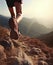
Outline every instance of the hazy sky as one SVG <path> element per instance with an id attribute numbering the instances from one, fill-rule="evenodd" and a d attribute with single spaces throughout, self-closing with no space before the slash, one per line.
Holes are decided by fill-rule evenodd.
<path id="1" fill-rule="evenodd" d="M 23 0 L 23 16 L 31 18 L 36 18 L 39 22 L 40 23 L 41 23 L 46 26 L 49 27 L 49 26 L 53 26 L 53 0 Z M 10 16 L 7 6 L 5 0 L 0 0 L 0 14 L 7 16 Z"/>

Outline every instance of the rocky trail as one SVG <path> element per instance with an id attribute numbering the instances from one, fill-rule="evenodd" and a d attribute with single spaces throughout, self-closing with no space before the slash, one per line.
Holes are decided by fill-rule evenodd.
<path id="1" fill-rule="evenodd" d="M 53 65 L 53 48 L 48 47 L 47 45 L 38 39 L 27 37 L 29 36 L 25 36 L 21 34 L 20 35 L 18 40 L 11 39 L 9 33 L 10 35 L 10 30 L 9 30 L 5 28 L 0 26 L 0 65 Z"/>

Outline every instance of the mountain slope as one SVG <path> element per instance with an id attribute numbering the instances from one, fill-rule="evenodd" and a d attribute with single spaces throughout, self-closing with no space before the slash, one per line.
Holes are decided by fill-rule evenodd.
<path id="1" fill-rule="evenodd" d="M 7 17 L 0 15 L 0 26 L 8 27 L 9 29 L 8 23 L 9 17 Z"/>
<path id="2" fill-rule="evenodd" d="M 39 39 L 46 43 L 48 46 L 53 47 L 53 32 L 50 32 L 50 33 L 40 36 Z"/>
<path id="3" fill-rule="evenodd" d="M 44 43 L 38 39 L 32 38 L 25 36 L 24 36 L 20 34 L 19 38 L 20 39 L 16 40 L 10 38 L 10 33 L 9 35 L 10 31 L 8 29 L 1 27 L 0 28 L 0 65 L 53 65 L 53 48 L 51 48 L 46 45 L 44 44 L 46 43 Z"/>

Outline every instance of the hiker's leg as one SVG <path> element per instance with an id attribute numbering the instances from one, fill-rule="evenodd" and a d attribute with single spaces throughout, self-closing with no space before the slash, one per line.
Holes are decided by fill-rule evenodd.
<path id="1" fill-rule="evenodd" d="M 17 23 L 19 23 L 22 18 L 22 7 L 21 3 L 20 3 L 16 1 L 14 4 L 16 9 L 16 15 Z"/>
<path id="2" fill-rule="evenodd" d="M 13 8 L 14 4 L 14 0 L 6 0 L 7 5 L 11 15 L 11 17 L 15 16 Z"/>
<path id="3" fill-rule="evenodd" d="M 9 7 L 10 15 L 11 13 L 11 18 L 9 20 L 9 25 L 11 29 L 10 34 L 11 39 L 18 39 L 18 26 L 16 21 L 15 14 L 12 6 L 10 9 Z"/>
<path id="4" fill-rule="evenodd" d="M 9 7 L 9 10 L 12 18 L 16 17 L 15 16 L 15 14 L 13 8 L 14 7 Z"/>

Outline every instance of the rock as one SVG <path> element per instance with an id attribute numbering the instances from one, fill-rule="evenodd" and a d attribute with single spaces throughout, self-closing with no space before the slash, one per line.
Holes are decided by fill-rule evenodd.
<path id="1" fill-rule="evenodd" d="M 5 54 L 3 46 L 0 45 L 0 61 L 6 59 L 6 52 Z"/>
<path id="2" fill-rule="evenodd" d="M 7 59 L 7 65 L 21 65 L 22 64 L 21 59 L 15 56 L 13 58 L 13 56 Z"/>
<path id="3" fill-rule="evenodd" d="M 40 61 L 38 61 L 38 65 L 48 65 L 48 63 L 42 60 Z"/>
<path id="4" fill-rule="evenodd" d="M 26 53 L 23 53 L 23 65 L 33 65 L 33 63 L 31 57 L 27 56 Z"/>
<path id="5" fill-rule="evenodd" d="M 31 59 L 30 60 L 30 56 L 29 58 L 24 52 L 24 56 L 23 57 L 19 56 L 21 57 L 17 56 L 19 57 L 15 56 L 11 56 L 11 57 L 7 59 L 7 65 L 33 65 L 33 63 Z"/>
<path id="6" fill-rule="evenodd" d="M 0 51 L 4 51 L 4 48 L 1 44 L 0 47 Z"/>
<path id="7" fill-rule="evenodd" d="M 13 56 L 17 56 L 18 63 L 19 62 L 21 63 L 19 64 L 28 65 L 33 65 L 33 63 L 30 57 L 28 56 L 27 55 L 24 51 L 23 53 L 23 51 L 20 47 L 18 51 L 17 49 L 17 53 L 16 52 L 15 48 L 12 53 L 10 54 L 14 54 L 14 53 L 13 53 L 15 49 L 15 53 L 16 54 L 18 55 L 12 55 Z"/>
<path id="8" fill-rule="evenodd" d="M 34 55 L 38 55 L 42 52 L 40 48 L 37 48 L 33 47 L 30 52 L 30 53 Z"/>
<path id="9" fill-rule="evenodd" d="M 4 48 L 1 44 L 0 46 L 0 65 L 8 65 L 5 63 L 5 59 L 7 59 L 6 54 L 4 51 Z"/>
<path id="10" fill-rule="evenodd" d="M 0 65 L 7 65 L 7 63 L 3 61 L 0 61 Z"/>
<path id="11" fill-rule="evenodd" d="M 1 42 L 0 40 L 0 45 L 2 45 L 5 49 L 9 49 L 11 47 L 11 43 L 7 42 L 9 41 L 3 40 Z"/>

